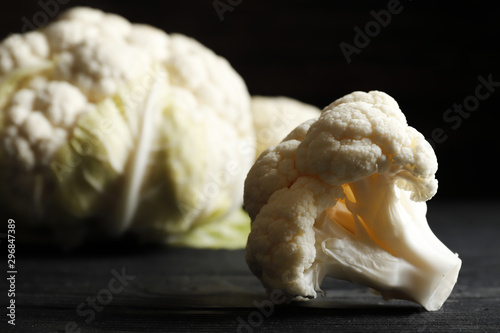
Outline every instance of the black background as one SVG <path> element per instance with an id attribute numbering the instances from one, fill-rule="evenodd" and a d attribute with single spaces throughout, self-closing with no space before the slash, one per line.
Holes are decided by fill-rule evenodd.
<path id="1" fill-rule="evenodd" d="M 221 0 L 237 4 L 220 19 L 211 0 L 137 1 L 101 1 L 55 0 L 8 0 L 0 5 L 0 38 L 23 30 L 24 18 L 31 23 L 36 15 L 43 19 L 43 4 L 58 3 L 57 12 L 79 5 L 86 5 L 117 13 L 134 22 L 148 23 L 169 32 L 179 32 L 193 37 L 227 59 L 244 78 L 251 94 L 287 95 L 321 107 L 354 90 L 382 90 L 396 98 L 410 123 L 429 139 L 434 128 L 442 128 L 449 137 L 436 147 L 440 168 L 438 172 L 440 188 L 428 219 L 438 237 L 462 258 L 463 266 L 459 280 L 449 300 L 440 312 L 426 312 L 409 303 L 381 303 L 364 288 L 327 281 L 332 290 L 324 308 L 280 308 L 255 331 L 340 331 L 402 332 L 499 331 L 500 307 L 498 220 L 500 136 L 500 87 L 454 130 L 442 118 L 447 110 L 475 93 L 479 76 L 500 82 L 499 50 L 500 6 L 496 2 L 478 1 L 473 2 L 401 0 L 403 9 L 348 63 L 338 45 L 343 42 L 353 45 L 356 26 L 363 29 L 373 18 L 370 12 L 386 9 L 388 1 L 287 1 Z M 19 271 L 17 283 L 18 324 L 11 332 L 60 332 L 72 320 L 86 332 L 117 331 L 129 332 L 162 331 L 236 331 L 239 317 L 246 318 L 256 310 L 253 300 L 265 297 L 260 283 L 250 273 L 243 260 L 243 251 L 199 251 L 191 249 L 138 249 L 127 244 L 121 246 L 111 243 L 107 252 L 91 245 L 81 250 L 79 255 L 63 255 L 19 245 Z M 89 324 L 75 312 L 77 306 L 107 286 L 111 271 L 123 267 L 138 277 Z M 248 307 L 224 307 L 234 301 L 242 303 L 247 299 Z M 1 293 L 8 289 L 1 284 Z"/>
<path id="2" fill-rule="evenodd" d="M 391 15 L 389 24 L 372 37 L 367 45 L 351 56 L 351 63 L 347 62 L 339 45 L 343 42 L 355 46 L 355 26 L 364 31 L 367 23 L 374 20 L 372 11 L 379 12 L 386 9 L 389 1 L 274 1 L 220 0 L 231 7 L 220 16 L 216 11 L 213 0 L 137 1 L 18 0 L 3 3 L 0 16 L 0 37 L 25 30 L 27 21 L 37 26 L 61 11 L 74 6 L 91 6 L 122 15 L 133 22 L 148 23 L 169 32 L 177 32 L 191 36 L 227 59 L 244 78 L 251 94 L 284 95 L 299 99 L 322 108 L 337 98 L 356 90 L 381 90 L 390 94 L 398 101 L 410 124 L 431 140 L 433 129 L 442 128 L 448 139 L 435 147 L 440 165 L 437 177 L 441 184 L 436 200 L 475 199 L 498 199 L 500 184 L 498 174 L 500 121 L 499 117 L 500 87 L 485 100 L 480 102 L 479 107 L 458 125 L 454 122 L 447 122 L 442 118 L 447 110 L 475 93 L 479 76 L 500 82 L 499 58 L 500 6 L 492 1 L 476 1 L 472 2 L 401 0 L 398 14 Z"/>

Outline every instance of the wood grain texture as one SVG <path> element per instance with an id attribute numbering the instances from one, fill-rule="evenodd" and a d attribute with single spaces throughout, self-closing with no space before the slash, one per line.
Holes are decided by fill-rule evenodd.
<path id="1" fill-rule="evenodd" d="M 415 304 L 404 301 L 384 301 L 368 292 L 367 288 L 328 278 L 322 286 L 329 296 L 308 303 L 276 306 L 271 310 L 264 308 L 270 316 L 260 315 L 258 306 L 270 303 L 258 280 L 246 268 L 243 251 L 176 249 L 133 247 L 124 243 L 116 244 L 112 248 L 95 245 L 70 253 L 61 253 L 52 249 L 36 249 L 20 244 L 17 264 L 18 270 L 16 285 L 16 325 L 15 330 L 3 320 L 0 324 L 0 332 L 64 332 L 68 322 L 73 322 L 83 332 L 271 332 L 343 331 L 435 332 L 470 331 L 495 332 L 500 330 L 500 245 L 498 241 L 500 215 L 495 204 L 430 204 L 428 216 L 430 225 L 443 242 L 461 255 L 463 265 L 459 280 L 451 296 L 439 312 L 427 312 Z M 112 299 L 108 298 L 106 290 L 110 290 L 110 281 L 123 270 L 129 278 L 120 292 L 111 293 Z M 88 297 L 110 301 L 91 318 L 88 303 Z M 76 312 L 80 304 L 85 305 L 80 309 L 88 312 L 82 316 Z M 6 287 L 2 283 L 1 302 L 5 301 L 4 291 Z M 256 326 L 243 327 L 241 322 L 252 323 Z M 119 289 L 120 283 L 115 282 L 111 289 Z"/>

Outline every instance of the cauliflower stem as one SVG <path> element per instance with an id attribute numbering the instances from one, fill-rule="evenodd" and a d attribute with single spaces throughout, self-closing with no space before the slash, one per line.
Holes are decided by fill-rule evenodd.
<path id="1" fill-rule="evenodd" d="M 317 258 L 311 269 L 316 270 L 320 281 L 327 275 L 332 277 L 366 285 L 387 299 L 395 298 L 406 299 L 422 304 L 427 310 L 438 310 L 451 293 L 456 282 L 461 263 L 458 256 L 445 247 L 432 232 L 426 221 L 426 203 L 411 201 L 409 192 L 398 188 L 390 178 L 385 175 L 376 174 L 359 181 L 342 185 L 346 198 L 338 200 L 335 205 L 324 212 L 314 225 L 316 240 Z"/>

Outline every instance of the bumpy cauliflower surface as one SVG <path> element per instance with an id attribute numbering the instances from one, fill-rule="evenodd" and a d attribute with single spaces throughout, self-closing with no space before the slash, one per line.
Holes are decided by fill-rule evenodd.
<path id="1" fill-rule="evenodd" d="M 253 118 L 253 122 L 256 134 L 257 149 L 256 156 L 258 157 L 267 147 L 278 145 L 286 136 L 291 131 L 298 125 L 310 119 L 319 117 L 321 110 L 316 107 L 285 96 L 270 97 L 257 95 L 251 97 L 251 107 Z"/>
<path id="2" fill-rule="evenodd" d="M 0 200 L 3 204 L 2 214 L 20 217 L 24 227 L 42 227 L 51 229 L 61 243 L 76 244 L 89 234 L 116 235 L 130 231 L 149 241 L 163 241 L 173 244 L 216 247 L 225 243 L 209 224 L 233 214 L 241 207 L 244 177 L 254 160 L 255 148 L 249 96 L 244 82 L 227 61 L 192 39 L 178 34 L 167 34 L 150 26 L 131 23 L 119 16 L 88 8 L 74 8 L 64 13 L 54 22 L 40 30 L 8 37 L 0 45 Z M 244 246 L 246 235 L 239 216 L 236 228 L 241 239 L 235 246 Z M 204 237 L 198 232 L 195 240 L 190 241 L 188 235 L 199 227 L 212 230 Z"/>
<path id="3" fill-rule="evenodd" d="M 316 297 L 323 279 L 326 275 L 367 285 L 385 298 L 400 298 L 415 301 L 429 310 L 438 310 L 453 290 L 462 261 L 437 239 L 430 229 L 426 219 L 426 201 L 433 197 L 437 190 L 437 159 L 430 145 L 418 131 L 409 126 L 396 101 L 385 93 L 372 91 L 368 93 L 355 92 L 337 100 L 323 110 L 319 118 L 306 121 L 295 129 L 278 145 L 265 151 L 254 164 L 246 179 L 244 204 L 252 220 L 252 227 L 247 244 L 246 259 L 250 268 L 269 292 L 275 289 L 281 290 L 292 300 L 305 300 Z"/>

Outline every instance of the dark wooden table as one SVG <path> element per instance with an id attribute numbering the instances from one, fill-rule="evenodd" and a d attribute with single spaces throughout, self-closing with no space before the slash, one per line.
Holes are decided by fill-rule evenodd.
<path id="1" fill-rule="evenodd" d="M 112 248 L 89 247 L 76 252 L 63 254 L 50 250 L 18 248 L 16 284 L 16 326 L 7 325 L 5 313 L 1 316 L 0 332 L 226 332 L 352 331 L 435 332 L 496 332 L 500 331 L 500 216 L 497 202 L 483 203 L 462 202 L 445 204 L 431 202 L 429 206 L 428 219 L 434 231 L 450 249 L 459 253 L 464 263 L 459 280 L 451 296 L 439 312 L 427 312 L 413 303 L 402 301 L 384 301 L 368 292 L 367 288 L 331 279 L 326 280 L 323 286 L 329 296 L 306 304 L 275 306 L 264 293 L 259 281 L 251 275 L 245 264 L 243 251 L 214 251 L 187 249 L 133 248 L 124 244 L 117 244 Z M 7 286 L 1 281 L 2 311 L 6 312 L 5 303 Z"/>

